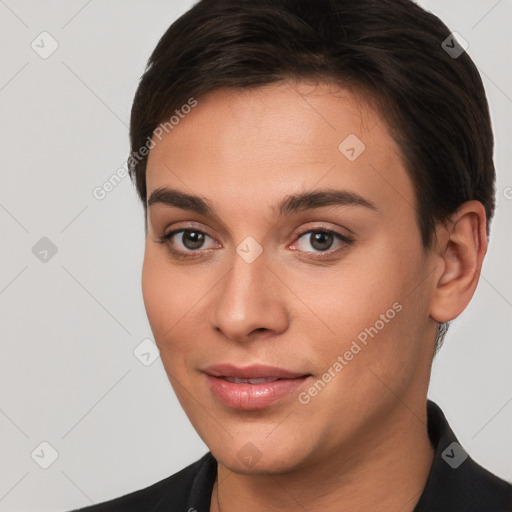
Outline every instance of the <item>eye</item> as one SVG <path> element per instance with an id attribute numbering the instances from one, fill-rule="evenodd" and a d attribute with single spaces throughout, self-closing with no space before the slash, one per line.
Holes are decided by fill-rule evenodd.
<path id="1" fill-rule="evenodd" d="M 209 235 L 197 229 L 179 229 L 173 230 L 160 237 L 159 243 L 166 244 L 173 257 L 180 258 L 196 257 L 199 253 L 198 249 L 203 249 L 207 239 L 214 241 L 216 245 L 213 247 L 218 247 L 220 245 L 212 239 Z"/>
<path id="2" fill-rule="evenodd" d="M 297 245 L 299 250 L 306 252 L 321 253 L 331 254 L 343 249 L 354 242 L 347 237 L 336 231 L 316 228 L 317 229 L 310 229 L 298 234 L 298 240 L 295 245 Z M 334 244 L 335 248 L 331 250 Z M 311 250 L 308 246 L 314 248 Z"/>

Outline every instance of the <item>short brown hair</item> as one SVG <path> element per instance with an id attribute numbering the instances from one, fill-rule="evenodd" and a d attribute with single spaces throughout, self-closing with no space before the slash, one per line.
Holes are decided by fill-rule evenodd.
<path id="1" fill-rule="evenodd" d="M 487 218 L 487 231 L 495 208 L 495 172 L 493 160 L 493 137 L 488 105 L 482 81 L 476 67 L 466 52 L 450 53 L 449 48 L 461 49 L 448 28 L 440 19 L 409 0 L 201 0 L 171 25 L 154 49 L 136 92 L 131 113 L 129 170 L 145 209 L 147 200 L 146 175 L 147 156 L 142 157 L 139 153 L 159 125 L 190 99 L 223 87 L 246 88 L 291 79 L 313 79 L 358 87 L 373 99 L 403 154 L 414 186 L 417 200 L 417 218 L 424 246 L 429 248 L 436 221 L 444 220 L 465 201 L 478 200 L 484 205 Z"/>

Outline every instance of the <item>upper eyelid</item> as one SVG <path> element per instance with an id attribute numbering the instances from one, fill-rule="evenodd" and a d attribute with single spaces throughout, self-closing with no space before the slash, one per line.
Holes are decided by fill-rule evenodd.
<path id="1" fill-rule="evenodd" d="M 208 230 L 202 227 L 198 227 L 193 225 L 188 225 L 186 226 L 173 228 L 168 231 L 165 231 L 164 236 L 166 236 L 171 233 L 175 233 L 183 231 L 191 231 L 195 230 L 204 233 L 212 238 L 216 238 L 209 234 Z M 316 226 L 311 226 L 302 230 L 295 232 L 295 236 L 299 235 L 303 235 L 311 231 L 326 231 L 336 233 L 345 236 L 341 233 L 338 233 L 336 229 L 320 225 Z M 350 229 L 346 228 L 342 228 L 351 233 L 353 232 Z"/>
<path id="2" fill-rule="evenodd" d="M 166 236 L 171 233 L 175 233 L 183 231 L 192 231 L 194 230 L 203 233 L 207 235 L 211 238 L 215 238 L 209 233 L 207 229 L 206 229 L 201 226 L 197 226 L 192 224 L 189 224 L 185 226 L 181 226 L 170 228 L 172 229 L 166 230 L 164 228 L 164 236 Z"/>
<path id="3" fill-rule="evenodd" d="M 350 237 L 341 233 L 335 229 L 321 226 L 313 227 L 315 226 L 307 228 L 306 228 L 295 233 L 295 236 L 302 236 L 311 232 L 326 232 L 335 234 L 347 239 L 351 238 Z"/>

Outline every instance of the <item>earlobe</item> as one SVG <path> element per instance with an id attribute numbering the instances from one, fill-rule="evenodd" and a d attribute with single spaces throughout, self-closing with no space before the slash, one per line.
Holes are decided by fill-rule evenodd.
<path id="1" fill-rule="evenodd" d="M 435 288 L 431 301 L 430 316 L 438 322 L 447 322 L 453 320 L 466 308 L 474 293 L 479 279 L 483 261 L 487 248 L 486 214 L 483 205 L 477 201 L 469 201 L 462 204 L 455 214 L 450 217 L 449 221 L 439 226 L 439 230 L 444 232 L 438 237 L 441 241 L 438 247 L 441 273 L 436 278 Z"/>

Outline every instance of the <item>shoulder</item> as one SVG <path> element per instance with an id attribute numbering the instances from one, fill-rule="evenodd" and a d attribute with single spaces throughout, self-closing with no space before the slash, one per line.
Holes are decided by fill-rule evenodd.
<path id="1" fill-rule="evenodd" d="M 216 474 L 216 461 L 209 451 L 200 459 L 174 474 L 158 482 L 147 487 L 113 499 L 93 505 L 73 510 L 68 512 L 149 512 L 177 509 L 169 507 L 178 507 L 186 512 L 190 508 L 198 508 L 201 501 L 209 501 Z M 194 503 L 198 506 L 191 505 L 187 508 L 187 503 Z"/>
<path id="2" fill-rule="evenodd" d="M 461 512 L 512 512 L 512 484 L 498 477 L 474 461 L 471 457 L 467 456 L 463 463 L 457 468 L 448 467 L 441 469 L 435 467 L 430 479 L 431 492 L 423 494 L 422 499 L 415 510 L 415 512 L 436 510 L 440 511 Z"/>
<path id="3" fill-rule="evenodd" d="M 432 511 L 443 512 L 512 512 L 512 485 L 508 482 L 495 475 L 480 465 L 471 458 L 458 441 L 440 408 L 430 400 L 427 405 L 428 431 L 435 452 L 433 464 L 423 493 L 414 510 L 416 512 L 428 512 Z"/>

